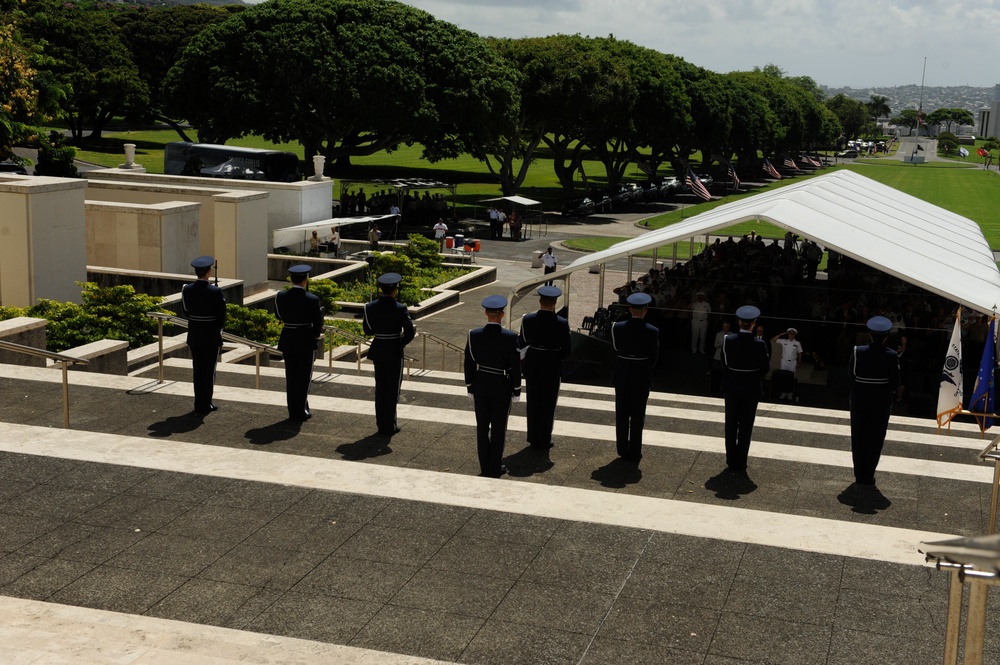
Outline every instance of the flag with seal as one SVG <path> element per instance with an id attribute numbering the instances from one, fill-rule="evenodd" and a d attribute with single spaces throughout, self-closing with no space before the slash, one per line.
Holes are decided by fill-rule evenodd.
<path id="1" fill-rule="evenodd" d="M 947 424 L 962 411 L 963 401 L 963 382 L 961 340 L 961 306 L 957 312 L 954 326 L 949 345 L 947 349 L 939 387 L 937 410 L 937 420 L 939 428 Z"/>

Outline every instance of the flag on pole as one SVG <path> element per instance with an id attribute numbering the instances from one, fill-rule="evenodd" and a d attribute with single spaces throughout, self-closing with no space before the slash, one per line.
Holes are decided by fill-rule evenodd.
<path id="1" fill-rule="evenodd" d="M 731 181 L 732 187 L 735 190 L 739 190 L 740 185 L 740 181 L 734 168 L 730 162 L 727 168 L 728 175 Z"/>
<path id="2" fill-rule="evenodd" d="M 990 321 L 982 357 L 973 392 L 969 402 L 968 410 L 974 414 L 993 414 L 995 406 L 995 400 L 993 374 L 995 363 L 996 332 L 995 327 L 996 319 L 994 316 Z M 993 420 L 991 415 L 982 416 L 976 415 L 975 419 L 983 432 L 992 426 Z"/>
<path id="3" fill-rule="evenodd" d="M 712 197 L 705 185 L 701 182 L 693 171 L 689 166 L 687 171 L 686 184 L 693 193 L 700 198 L 706 201 L 710 201 Z"/>
<path id="4" fill-rule="evenodd" d="M 767 175 L 775 179 L 781 179 L 781 175 L 770 163 L 765 157 L 763 163 L 763 169 Z"/>
<path id="5" fill-rule="evenodd" d="M 822 168 L 822 163 L 817 159 L 808 155 L 804 155 L 804 160 L 808 163 L 817 168 Z"/>
<path id="6" fill-rule="evenodd" d="M 956 318 L 950 342 L 946 354 L 940 382 L 937 409 L 937 420 L 939 428 L 948 423 L 956 415 L 961 412 L 963 403 L 963 383 L 960 322 L 961 316 L 961 306 L 956 313 Z"/>
<path id="7" fill-rule="evenodd" d="M 799 170 L 795 163 L 793 159 L 789 157 L 785 157 L 783 160 L 783 165 L 788 168 L 794 169 L 795 170 Z"/>
<path id="8" fill-rule="evenodd" d="M 640 161 L 636 163 L 639 170 L 643 173 L 648 176 L 654 176 L 656 169 L 654 168 L 647 162 Z"/>

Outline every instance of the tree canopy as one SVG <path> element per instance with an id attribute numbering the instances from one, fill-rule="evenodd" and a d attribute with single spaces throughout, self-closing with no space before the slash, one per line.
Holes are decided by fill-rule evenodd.
<path id="1" fill-rule="evenodd" d="M 220 23 L 209 26 L 191 41 L 165 79 L 164 97 L 172 114 L 190 120 L 204 141 L 223 142 L 227 139 L 254 133 L 274 142 L 300 141 L 307 156 L 321 154 L 345 167 L 352 156 L 370 154 L 414 142 L 423 144 L 426 158 L 433 160 L 461 153 L 472 132 L 489 134 L 505 127 L 518 104 L 515 77 L 483 39 L 406 5 L 386 0 L 275 0 L 248 8 Z"/>

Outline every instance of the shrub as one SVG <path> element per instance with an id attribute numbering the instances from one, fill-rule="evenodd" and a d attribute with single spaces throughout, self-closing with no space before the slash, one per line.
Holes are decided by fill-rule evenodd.
<path id="1" fill-rule="evenodd" d="M 34 169 L 35 175 L 40 175 L 60 177 L 80 177 L 74 162 L 77 151 L 71 146 L 67 145 L 66 137 L 59 132 L 51 131 L 48 139 L 37 139 L 36 144 L 38 151 L 38 158 Z"/>
<path id="2" fill-rule="evenodd" d="M 282 325 L 274 315 L 263 309 L 253 309 L 230 303 L 226 304 L 227 317 L 225 331 L 259 343 L 273 345 L 277 344 Z"/>
<path id="3" fill-rule="evenodd" d="M 6 320 L 23 316 L 27 316 L 27 311 L 25 308 L 21 308 L 9 306 L 0 306 L 0 321 Z"/>

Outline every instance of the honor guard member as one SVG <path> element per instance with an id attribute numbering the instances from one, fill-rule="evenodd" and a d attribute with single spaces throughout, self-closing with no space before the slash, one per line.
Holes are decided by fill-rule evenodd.
<path id="1" fill-rule="evenodd" d="M 726 337 L 723 344 L 722 359 L 724 368 L 725 440 L 727 468 L 732 474 L 745 475 L 752 432 L 758 403 L 762 395 L 762 382 L 769 369 L 770 362 L 766 342 L 754 335 L 754 325 L 761 312 L 756 306 L 744 305 L 736 310 L 739 327 L 739 331 Z"/>
<path id="2" fill-rule="evenodd" d="M 212 401 L 216 366 L 222 344 L 221 334 L 226 320 L 226 303 L 221 289 L 209 282 L 215 260 L 210 256 L 200 256 L 191 262 L 197 277 L 196 281 L 182 288 L 182 308 L 188 320 L 187 344 L 190 348 L 193 372 L 194 400 L 194 410 L 199 413 L 206 414 L 219 409 Z"/>
<path id="3" fill-rule="evenodd" d="M 622 459 L 636 462 L 642 458 L 642 437 L 648 397 L 652 386 L 653 370 L 658 359 L 659 345 L 659 330 L 643 320 L 652 297 L 645 293 L 634 293 L 626 299 L 631 317 L 615 323 L 612 329 L 612 345 L 617 354 L 612 380 L 615 391 L 616 433 L 617 453 Z"/>
<path id="4" fill-rule="evenodd" d="M 900 380 L 900 370 L 897 352 L 886 345 L 893 322 L 884 316 L 877 316 L 866 321 L 871 340 L 871 344 L 854 347 L 849 364 L 852 386 L 850 397 L 851 443 L 854 471 L 856 482 L 862 485 L 875 485 L 875 474 L 885 439 L 893 397 Z"/>
<path id="5" fill-rule="evenodd" d="M 511 404 L 520 400 L 521 384 L 520 356 L 517 345 L 518 336 L 501 325 L 508 299 L 502 296 L 494 295 L 483 299 L 482 304 L 488 321 L 486 325 L 469 331 L 464 356 L 464 367 L 466 386 L 474 401 L 477 426 L 477 447 L 482 476 L 498 478 L 507 471 L 502 462 L 508 418 Z"/>
<path id="6" fill-rule="evenodd" d="M 279 339 L 278 348 L 284 359 L 286 382 L 286 400 L 290 420 L 305 421 L 312 417 L 307 400 L 317 340 L 322 334 L 324 318 L 319 298 L 307 291 L 309 265 L 299 264 L 289 268 L 292 284 L 291 288 L 278 293 L 275 302 L 276 316 L 284 323 Z"/>
<path id="7" fill-rule="evenodd" d="M 415 338 L 415 329 L 406 306 L 396 300 L 402 277 L 396 273 L 385 273 L 377 279 L 381 294 L 379 298 L 365 305 L 363 323 L 364 333 L 374 337 L 367 356 L 374 362 L 376 424 L 381 435 L 390 436 L 400 431 L 396 417 L 403 367 L 403 348 Z"/>
<path id="8" fill-rule="evenodd" d="M 570 353 L 572 344 L 570 329 L 566 319 L 556 314 L 556 304 L 563 291 L 556 286 L 543 286 L 538 289 L 539 301 L 539 311 L 525 315 L 522 319 L 518 345 L 523 361 L 523 371 L 527 392 L 527 441 L 531 447 L 545 449 L 552 448 L 551 438 L 560 383 L 562 362 Z"/>

